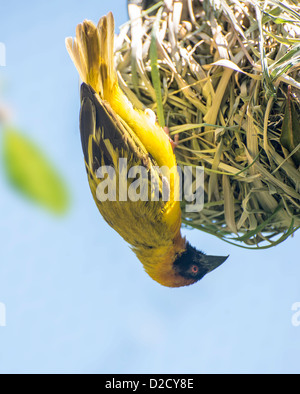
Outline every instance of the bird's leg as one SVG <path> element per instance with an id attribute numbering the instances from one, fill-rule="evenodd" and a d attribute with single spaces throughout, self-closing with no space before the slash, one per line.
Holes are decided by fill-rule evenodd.
<path id="1" fill-rule="evenodd" d="M 164 130 L 165 132 L 169 138 L 173 151 L 174 151 L 177 145 L 178 145 L 179 139 L 179 134 L 175 134 L 174 137 L 174 141 L 172 138 L 171 140 L 169 128 L 166 126 L 165 125 Z"/>
<path id="2" fill-rule="evenodd" d="M 173 151 L 174 151 L 179 141 L 179 135 L 177 134 L 175 134 L 174 139 L 174 140 L 171 139 L 170 134 L 169 128 L 166 125 L 163 129 L 169 138 Z M 151 122 L 154 125 L 156 123 L 157 119 L 155 114 L 151 109 L 147 108 L 144 112 L 150 118 Z"/>

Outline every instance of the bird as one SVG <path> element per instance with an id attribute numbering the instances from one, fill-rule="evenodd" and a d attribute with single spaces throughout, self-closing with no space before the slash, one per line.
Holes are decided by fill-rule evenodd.
<path id="1" fill-rule="evenodd" d="M 82 148 L 89 185 L 95 202 L 104 220 L 127 242 L 142 264 L 146 273 L 154 280 L 165 287 L 178 287 L 191 285 L 222 264 L 229 256 L 214 256 L 208 255 L 192 246 L 181 233 L 181 209 L 178 194 L 180 182 L 174 149 L 165 130 L 159 126 L 149 110 L 136 109 L 119 86 L 117 72 L 114 66 L 114 15 L 110 12 L 99 20 L 97 25 L 88 19 L 77 25 L 75 38 L 67 37 L 65 42 L 67 50 L 78 71 L 82 83 L 80 90 L 80 131 Z M 129 191 L 133 186 L 134 179 L 123 179 L 123 172 L 138 166 L 144 168 L 149 186 L 146 199 L 131 200 L 120 197 L 122 186 Z M 114 169 L 115 189 L 110 192 L 115 198 L 107 199 L 99 198 L 99 189 L 110 176 L 102 177 L 98 169 L 109 168 Z M 154 178 L 158 197 L 153 199 L 153 180 Z M 123 168 L 120 163 L 120 159 L 128 166 Z M 165 175 L 165 169 L 169 170 L 169 176 Z M 163 198 L 164 190 L 169 198 Z"/>

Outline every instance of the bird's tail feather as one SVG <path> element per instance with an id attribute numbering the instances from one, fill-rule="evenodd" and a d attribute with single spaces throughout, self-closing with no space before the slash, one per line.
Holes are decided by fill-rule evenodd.
<path id="1" fill-rule="evenodd" d="M 76 29 L 76 36 L 73 40 L 71 37 L 66 38 L 66 48 L 79 73 L 81 80 L 91 86 L 99 94 L 102 99 L 108 100 L 117 81 L 117 77 L 114 68 L 114 19 L 112 13 L 101 18 L 98 23 L 97 27 L 90 21 L 85 20 L 83 23 L 78 25 Z"/>

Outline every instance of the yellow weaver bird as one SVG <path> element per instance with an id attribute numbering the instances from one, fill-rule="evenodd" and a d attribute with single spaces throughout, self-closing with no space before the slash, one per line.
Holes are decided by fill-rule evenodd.
<path id="1" fill-rule="evenodd" d="M 105 221 L 113 228 L 128 242 L 150 277 L 164 286 L 175 287 L 189 285 L 197 281 L 224 262 L 227 257 L 215 256 L 208 256 L 192 247 L 181 234 L 181 208 L 178 200 L 179 186 L 179 177 L 176 167 L 176 159 L 169 138 L 165 132 L 146 111 L 135 110 L 119 86 L 114 63 L 114 20 L 111 12 L 101 19 L 96 27 L 91 21 L 85 21 L 77 26 L 75 39 L 66 38 L 66 47 L 82 79 L 81 92 L 80 133 L 89 185 L 96 204 Z M 159 189 L 159 198 L 153 202 L 151 187 L 149 187 L 148 201 L 124 201 L 120 198 L 119 181 L 121 177 L 120 158 L 126 159 L 128 168 L 144 166 L 150 179 L 155 178 Z M 97 196 L 97 189 L 102 180 L 97 172 L 102 166 L 110 166 L 116 171 L 116 201 L 100 200 Z M 161 197 L 166 183 L 169 190 L 169 197 L 167 201 Z M 170 177 L 166 178 L 160 168 L 164 167 L 170 170 Z M 127 179 L 125 187 L 129 188 L 132 180 Z"/>

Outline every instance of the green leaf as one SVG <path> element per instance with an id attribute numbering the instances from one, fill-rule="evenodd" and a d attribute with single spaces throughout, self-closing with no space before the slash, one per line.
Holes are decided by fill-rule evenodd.
<path id="1" fill-rule="evenodd" d="M 160 74 L 158 64 L 157 42 L 157 38 L 159 30 L 159 23 L 162 15 L 163 7 L 161 7 L 157 13 L 156 19 L 153 25 L 151 36 L 150 53 L 151 73 L 152 83 L 154 87 L 155 91 L 157 106 L 157 114 L 158 122 L 161 127 L 165 127 L 165 123 L 163 106 L 162 99 L 161 89 Z"/>
<path id="2" fill-rule="evenodd" d="M 297 45 L 293 45 L 287 53 L 269 67 L 270 74 L 272 81 L 281 76 L 282 74 L 287 72 L 289 68 L 290 68 L 299 64 L 300 58 L 300 46 L 298 43 Z"/>
<path id="3" fill-rule="evenodd" d="M 264 79 L 264 84 L 266 89 L 267 97 L 276 97 L 276 89 L 272 82 L 269 71 L 267 58 L 264 45 L 265 40 L 264 39 L 263 30 L 262 23 L 263 25 L 261 11 L 258 5 L 255 5 L 256 15 L 258 25 L 259 35 L 259 46 L 261 61 L 262 71 Z"/>
<path id="4" fill-rule="evenodd" d="M 294 105 L 296 105 L 292 98 L 290 91 L 290 86 L 287 97 L 287 102 L 283 121 L 281 134 L 280 141 L 283 146 L 287 149 L 289 153 L 293 153 L 292 158 L 296 165 L 296 166 L 300 166 L 300 119 L 299 112 Z"/>
<path id="5" fill-rule="evenodd" d="M 4 168 L 9 181 L 18 191 L 31 200 L 39 204 L 57 214 L 61 214 L 65 212 L 69 204 L 69 199 L 66 187 L 60 176 L 49 161 L 35 144 L 25 136 L 14 129 L 9 128 L 4 131 L 3 146 L 3 152 Z"/>

